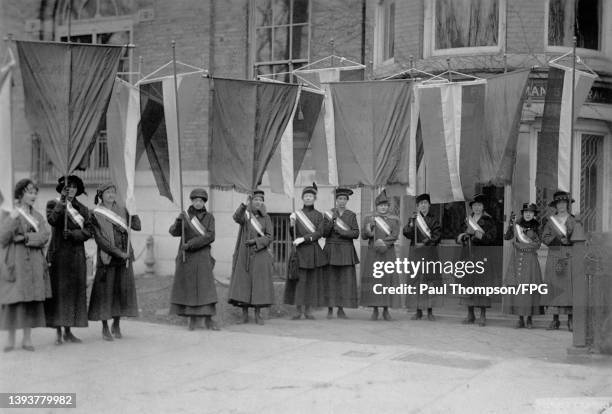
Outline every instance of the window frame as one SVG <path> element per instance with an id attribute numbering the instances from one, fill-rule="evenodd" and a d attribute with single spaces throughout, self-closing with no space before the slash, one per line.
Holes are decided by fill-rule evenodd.
<path id="1" fill-rule="evenodd" d="M 599 41 L 600 45 L 598 50 L 576 47 L 576 52 L 583 56 L 598 57 L 606 55 L 612 55 L 612 50 L 608 50 L 608 43 L 612 46 L 612 42 L 607 42 L 606 41 L 606 35 L 610 33 L 610 31 L 605 24 L 607 15 L 610 13 L 610 1 L 598 0 L 599 2 L 601 12 L 599 26 Z M 572 51 L 572 46 L 553 46 L 549 45 L 549 24 L 550 0 L 545 0 L 544 33 L 544 39 L 545 51 L 548 53 L 563 54 Z"/>
<path id="2" fill-rule="evenodd" d="M 395 64 L 395 26 L 397 11 L 397 4 L 396 0 L 380 0 L 377 5 L 375 15 L 374 47 L 374 65 L 377 66 Z M 393 37 L 394 51 L 393 55 L 385 59 L 385 51 L 388 45 L 385 43 L 386 37 L 391 21 L 387 21 L 387 10 L 391 7 L 392 3 L 395 6 L 393 24 L 394 28 L 393 31 L 394 35 Z"/>
<path id="3" fill-rule="evenodd" d="M 424 57 L 429 57 L 455 55 L 484 54 L 495 54 L 504 53 L 506 48 L 506 28 L 507 0 L 499 0 L 498 11 L 499 15 L 498 34 L 498 46 L 484 46 L 466 47 L 442 49 L 435 49 L 436 39 L 436 29 L 435 20 L 436 16 L 435 12 L 436 0 L 425 1 L 424 20 L 424 46 L 423 44 Z"/>
<path id="4" fill-rule="evenodd" d="M 264 66 L 287 65 L 290 72 L 309 63 L 310 61 L 312 30 L 312 4 L 313 0 L 308 0 L 308 21 L 304 23 L 293 23 L 291 19 L 293 19 L 293 10 L 294 0 L 290 0 L 290 6 L 289 13 L 290 19 L 289 23 L 280 25 L 270 25 L 257 27 L 256 22 L 256 0 L 249 0 L 249 15 L 248 19 L 249 27 L 248 33 L 249 39 L 249 49 L 248 54 L 249 60 L 248 77 L 254 79 L 258 76 L 257 69 L 260 66 Z M 274 49 L 271 50 L 271 61 L 256 61 L 257 28 L 267 28 L 272 30 L 272 36 L 274 35 L 274 29 L 284 27 L 289 28 L 289 49 L 293 54 L 293 28 L 296 26 L 302 26 L 308 28 L 306 58 L 279 60 L 274 60 Z M 272 48 L 274 47 L 274 37 L 272 37 Z M 299 64 L 295 69 L 294 64 Z"/>

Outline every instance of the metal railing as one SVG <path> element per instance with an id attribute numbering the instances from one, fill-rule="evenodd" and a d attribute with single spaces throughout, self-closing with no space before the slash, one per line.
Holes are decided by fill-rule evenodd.
<path id="1" fill-rule="evenodd" d="M 276 278 L 281 279 L 285 279 L 287 272 L 287 268 L 289 257 L 291 250 L 291 239 L 289 231 L 289 213 L 270 213 L 273 227 L 273 241 L 271 244 L 271 248 L 274 260 L 274 273 Z"/>
<path id="2" fill-rule="evenodd" d="M 82 178 L 86 185 L 93 185 L 102 183 L 110 180 L 111 176 L 109 166 L 108 150 L 105 130 L 98 133 L 95 145 L 90 157 L 89 167 L 84 171 L 75 171 L 74 174 Z M 39 137 L 32 135 L 32 178 L 42 185 L 48 185 L 57 183 L 57 179 L 66 172 L 61 172 L 53 165 L 42 144 Z"/>

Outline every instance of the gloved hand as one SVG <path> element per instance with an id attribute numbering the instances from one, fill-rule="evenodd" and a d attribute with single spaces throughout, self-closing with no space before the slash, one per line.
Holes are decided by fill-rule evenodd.
<path id="1" fill-rule="evenodd" d="M 249 246 L 253 246 L 256 245 L 256 241 L 254 239 L 250 239 L 245 242 L 245 245 L 251 247 Z"/>

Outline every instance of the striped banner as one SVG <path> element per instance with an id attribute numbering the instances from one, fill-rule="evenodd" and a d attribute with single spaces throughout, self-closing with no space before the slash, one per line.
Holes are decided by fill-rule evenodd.
<path id="1" fill-rule="evenodd" d="M 178 126 L 177 111 L 173 77 L 165 77 L 160 79 L 148 80 L 140 84 L 140 109 L 141 113 L 139 134 L 141 134 L 154 177 L 160 194 L 174 203 L 177 208 L 181 206 L 180 170 Z M 180 110 L 181 132 L 186 133 L 188 125 L 195 121 L 198 110 L 197 100 L 203 95 L 203 89 L 207 89 L 207 83 L 202 80 L 201 73 L 177 74 L 178 103 Z"/>
<path id="2" fill-rule="evenodd" d="M 541 132 L 538 141 L 536 183 L 537 187 L 548 189 L 554 191 L 558 189 L 564 191 L 570 191 L 570 166 L 572 149 L 571 112 L 572 93 L 574 102 L 574 121 L 576 120 L 594 81 L 596 75 L 577 70 L 575 76 L 575 88 L 572 92 L 572 69 L 552 66 L 549 69 Z"/>
<path id="3" fill-rule="evenodd" d="M 433 204 L 467 200 L 473 197 L 480 173 L 480 150 L 484 137 L 484 127 L 485 92 L 486 80 L 481 80 L 473 82 L 419 85 L 420 101 L 420 116 L 423 140 L 425 167 L 425 191 L 430 193 Z"/>
<path id="4" fill-rule="evenodd" d="M 136 214 L 134 191 L 138 126 L 141 118 L 139 89 L 135 87 L 117 77 L 106 114 L 109 164 L 113 183 L 117 186 L 117 194 L 130 214 Z"/>

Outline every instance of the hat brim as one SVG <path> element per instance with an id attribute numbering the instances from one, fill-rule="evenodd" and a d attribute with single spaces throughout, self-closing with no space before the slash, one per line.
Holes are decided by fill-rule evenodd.
<path id="1" fill-rule="evenodd" d="M 551 207 L 556 207 L 556 205 L 558 202 L 565 201 L 569 205 L 575 202 L 576 201 L 572 198 L 573 199 L 562 198 L 564 199 L 559 199 L 551 201 L 548 205 Z"/>
<path id="2" fill-rule="evenodd" d="M 68 182 L 72 182 L 76 183 L 77 187 L 77 191 L 75 195 L 75 197 L 77 197 L 85 193 L 84 183 L 80 177 L 74 176 L 69 176 L 68 181 Z M 61 194 L 65 186 L 65 184 L 63 180 L 57 184 L 56 188 L 56 192 Z"/>

